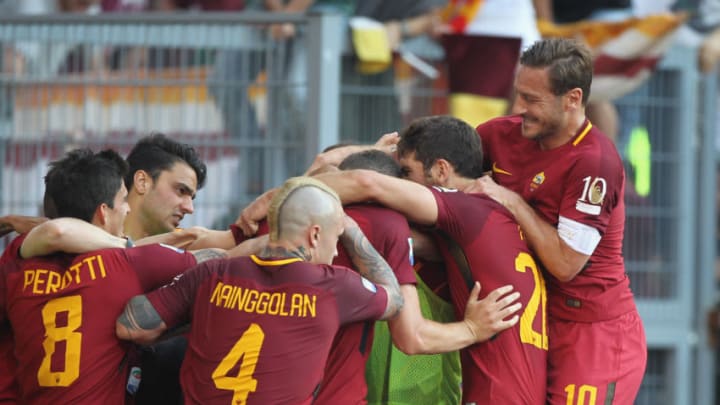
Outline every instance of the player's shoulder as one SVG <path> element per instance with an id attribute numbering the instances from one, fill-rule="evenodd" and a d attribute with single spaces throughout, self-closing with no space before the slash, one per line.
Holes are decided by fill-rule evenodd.
<path id="1" fill-rule="evenodd" d="M 344 207 L 346 214 L 355 220 L 369 239 L 375 236 L 379 233 L 383 234 L 395 229 L 407 227 L 407 221 L 403 215 L 396 211 L 377 204 L 369 204 L 355 204 Z"/>
<path id="2" fill-rule="evenodd" d="M 494 118 L 480 124 L 476 128 L 476 130 L 480 136 L 484 138 L 487 135 L 496 135 L 506 133 L 515 130 L 521 126 L 522 118 L 518 115 L 510 115 L 508 116 L 503 116 Z"/>
<path id="3" fill-rule="evenodd" d="M 624 170 L 622 160 L 615 144 L 609 137 L 596 128 L 592 128 L 588 134 L 579 142 L 571 147 L 571 151 L 566 156 L 575 160 L 576 164 L 587 167 L 590 166 L 601 168 L 605 170 L 621 172 Z"/>
<path id="4" fill-rule="evenodd" d="M 20 248 L 27 234 L 21 234 L 13 239 L 5 249 L 0 257 L 0 264 L 13 260 L 20 259 Z"/>

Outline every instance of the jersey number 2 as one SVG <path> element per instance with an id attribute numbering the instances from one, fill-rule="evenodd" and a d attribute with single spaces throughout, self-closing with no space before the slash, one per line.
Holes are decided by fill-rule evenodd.
<path id="1" fill-rule="evenodd" d="M 49 300 L 42 309 L 42 318 L 45 329 L 45 338 L 43 342 L 43 347 L 45 354 L 37 374 L 39 387 L 66 387 L 73 383 L 79 376 L 80 366 L 80 358 L 82 339 L 82 334 L 76 330 L 82 325 L 82 296 L 76 295 Z M 64 370 L 52 370 L 51 366 L 52 360 L 60 342 L 65 342 L 64 365 Z M 63 314 L 67 321 L 59 322 L 58 315 Z"/>
<path id="2" fill-rule="evenodd" d="M 246 404 L 247 398 L 250 393 L 255 391 L 257 387 L 257 380 L 252 377 L 258 361 L 260 351 L 264 340 L 264 332 L 258 324 L 252 323 L 235 344 L 226 356 L 222 360 L 212 374 L 212 378 L 217 389 L 234 391 L 232 404 L 238 404 L 242 405 Z M 241 362 L 237 376 L 228 376 L 228 374 L 235 366 L 239 362 Z"/>
<path id="3" fill-rule="evenodd" d="M 521 340 L 523 343 L 530 344 L 542 350 L 548 350 L 548 340 L 546 328 L 546 304 L 547 300 L 545 282 L 543 276 L 538 270 L 537 266 L 532 256 L 522 251 L 515 259 L 515 270 L 524 274 L 528 268 L 533 272 L 534 283 L 535 287 L 525 309 L 522 314 L 520 320 L 520 330 Z M 533 329 L 533 324 L 538 313 L 541 317 L 541 329 L 539 333 Z"/>

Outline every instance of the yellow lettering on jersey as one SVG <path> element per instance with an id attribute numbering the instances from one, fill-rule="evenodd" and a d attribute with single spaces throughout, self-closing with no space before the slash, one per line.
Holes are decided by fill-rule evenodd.
<path id="1" fill-rule="evenodd" d="M 316 317 L 316 310 L 317 296 L 313 295 L 296 293 L 291 294 L 289 309 L 287 303 L 287 292 L 261 292 L 253 289 L 249 289 L 225 284 L 218 282 L 210 298 L 210 303 L 216 306 L 231 309 L 236 309 L 242 312 L 273 315 L 275 316 Z"/>
<path id="2" fill-rule="evenodd" d="M 66 269 L 64 273 L 43 269 L 30 269 L 24 270 L 24 276 L 23 291 L 30 289 L 31 294 L 42 295 L 58 292 L 66 288 L 71 284 L 79 284 L 83 281 L 91 281 L 99 278 L 103 278 L 107 277 L 107 272 L 102 259 L 101 255 L 95 255 L 84 259 L 80 262 Z"/>

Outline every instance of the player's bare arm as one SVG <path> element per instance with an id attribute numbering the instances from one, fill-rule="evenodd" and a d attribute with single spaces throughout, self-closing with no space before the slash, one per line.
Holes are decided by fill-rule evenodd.
<path id="1" fill-rule="evenodd" d="M 0 217 L 0 237 L 1 237 L 13 231 L 21 234 L 29 231 L 36 226 L 48 220 L 48 218 L 42 217 L 15 215 L 9 215 Z"/>
<path id="2" fill-rule="evenodd" d="M 191 251 L 196 260 L 198 264 L 210 260 L 228 258 L 228 252 L 222 249 L 211 248 L 203 249 L 195 251 Z"/>
<path id="3" fill-rule="evenodd" d="M 75 218 L 58 218 L 43 222 L 35 227 L 29 232 L 20 249 L 21 256 L 26 258 L 45 255 L 57 252 L 82 253 L 105 248 L 125 248 L 128 240 L 110 234 L 99 227 Z"/>
<path id="4" fill-rule="evenodd" d="M 399 315 L 388 322 L 393 342 L 400 350 L 407 354 L 427 354 L 440 353 L 462 349 L 472 344 L 485 341 L 494 335 L 513 326 L 518 322 L 519 318 L 516 314 L 521 308 L 521 304 L 516 302 L 520 295 L 516 292 L 511 294 L 513 287 L 509 285 L 497 288 L 482 300 L 478 299 L 480 291 L 480 284 L 476 282 L 466 305 L 465 316 L 462 321 L 443 324 L 424 318 L 421 312 L 416 288 L 412 285 L 402 285 L 401 290 L 405 301 L 405 305 Z"/>
<path id="5" fill-rule="evenodd" d="M 399 136 L 398 132 L 384 134 L 374 145 L 348 145 L 340 147 L 318 154 L 313 162 L 304 175 L 311 176 L 317 174 L 319 169 L 326 166 L 338 166 L 347 157 L 352 154 L 372 149 L 377 149 L 390 154 L 396 150 L 396 146 L 399 140 Z"/>
<path id="6" fill-rule="evenodd" d="M 139 344 L 148 344 L 153 342 L 165 332 L 167 326 L 145 295 L 139 295 L 134 297 L 127 303 L 123 312 L 116 321 L 116 334 L 118 338 L 125 340 L 129 340 Z"/>
<path id="7" fill-rule="evenodd" d="M 376 201 L 385 206 L 403 214 L 409 221 L 424 225 L 435 225 L 438 215 L 437 204 L 431 191 L 424 186 L 410 181 L 389 176 L 369 170 L 349 170 L 336 173 L 324 173 L 315 177 L 324 182 L 336 191 L 344 204 L 368 201 Z"/>
<path id="8" fill-rule="evenodd" d="M 269 238 L 269 234 L 264 235 L 260 236 L 246 240 L 229 250 L 228 251 L 228 257 L 232 257 L 247 256 L 255 254 L 260 254 L 267 245 Z"/>
<path id="9" fill-rule="evenodd" d="M 380 319 L 389 319 L 396 315 L 403 307 L 403 299 L 398 282 L 392 270 L 383 257 L 374 248 L 355 221 L 346 215 L 345 218 L 345 229 L 340 239 L 355 267 L 362 276 L 386 289 L 388 296 L 388 303 L 385 311 L 383 315 Z"/>
<path id="10" fill-rule="evenodd" d="M 572 280 L 584 267 L 590 256 L 578 252 L 572 249 L 560 236 L 557 229 L 539 216 L 531 206 L 518 194 L 496 183 L 488 175 L 476 180 L 473 191 L 484 193 L 507 208 L 513 215 L 523 231 L 531 248 L 547 270 L 560 281 L 566 282 Z"/>

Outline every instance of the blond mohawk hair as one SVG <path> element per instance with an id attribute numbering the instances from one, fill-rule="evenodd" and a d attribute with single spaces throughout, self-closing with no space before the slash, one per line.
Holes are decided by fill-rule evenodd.
<path id="1" fill-rule="evenodd" d="M 279 219 L 283 206 L 289 197 L 296 191 L 305 187 L 313 187 L 321 190 L 329 195 L 339 203 L 342 203 L 336 192 L 324 183 L 311 177 L 303 176 L 289 178 L 275 194 L 272 199 L 269 207 L 267 217 L 269 232 L 269 238 L 272 242 L 278 240 L 280 233 L 280 228 Z"/>

